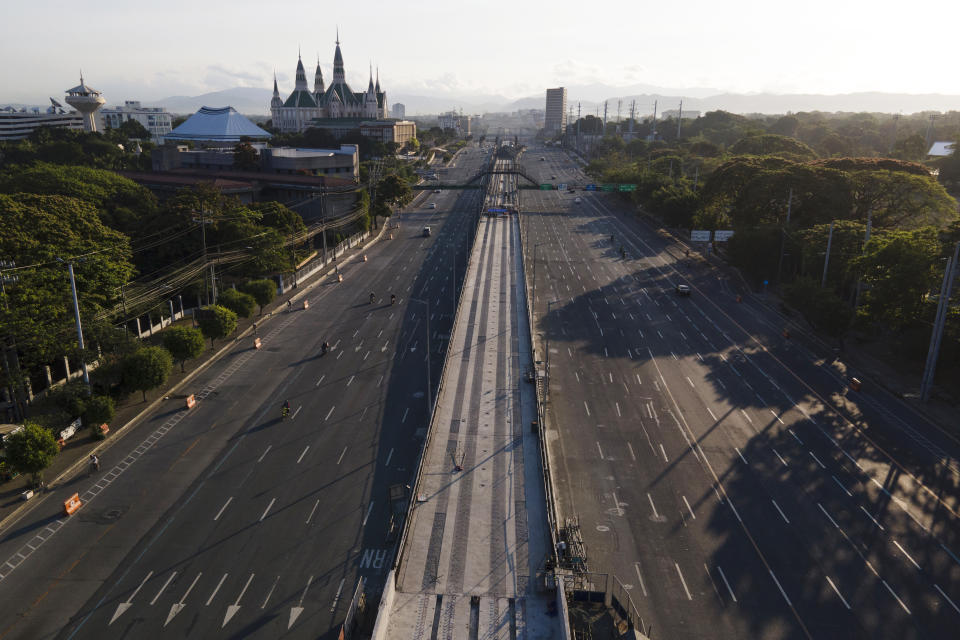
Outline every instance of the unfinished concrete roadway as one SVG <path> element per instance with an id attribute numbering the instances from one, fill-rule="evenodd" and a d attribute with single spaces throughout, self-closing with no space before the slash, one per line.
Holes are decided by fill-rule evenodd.
<path id="1" fill-rule="evenodd" d="M 561 617 L 547 615 L 551 596 L 538 590 L 534 579 L 544 560 L 549 538 L 537 438 L 527 427 L 535 417 L 534 387 L 523 382 L 523 368 L 531 359 L 517 220 L 512 217 L 484 217 L 479 225 L 446 364 L 405 543 L 396 571 L 396 591 L 386 612 L 386 637 L 419 639 L 476 638 L 506 640 L 514 638 L 559 638 Z M 503 204 L 515 189 L 514 176 L 496 176 L 488 204 Z"/>

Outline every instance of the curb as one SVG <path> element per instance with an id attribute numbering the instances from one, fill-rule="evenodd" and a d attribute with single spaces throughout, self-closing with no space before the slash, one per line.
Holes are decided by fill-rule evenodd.
<path id="1" fill-rule="evenodd" d="M 165 391 L 163 395 L 157 398 L 136 415 L 114 431 L 113 436 L 105 440 L 88 452 L 91 456 L 109 449 L 121 440 L 123 435 L 136 426 L 150 413 L 157 409 L 169 395 L 178 391 L 210 366 L 221 359 L 230 350 L 236 347 L 239 340 L 248 336 L 254 330 L 251 325 L 193 370 L 179 382 Z M 45 486 L 46 490 L 35 499 L 24 502 L 0 522 L 0 536 L 20 519 L 45 502 L 50 492 L 57 488 L 65 477 L 75 474 L 87 463 L 82 457 L 69 466 Z M 317 274 L 313 282 L 304 287 L 290 298 L 290 302 L 301 298 L 321 284 L 323 279 L 338 267 L 334 267 Z M 365 250 L 380 241 L 388 225 L 382 224 L 378 234 L 370 239 L 369 243 L 361 248 Z M 259 319 L 256 324 L 261 327 L 275 316 L 282 307 L 277 308 Z M 359 252 L 345 259 L 344 264 L 348 264 L 357 259 Z"/>

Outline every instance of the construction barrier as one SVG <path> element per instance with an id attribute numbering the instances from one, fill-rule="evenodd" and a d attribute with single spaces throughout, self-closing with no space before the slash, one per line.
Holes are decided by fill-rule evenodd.
<path id="1" fill-rule="evenodd" d="M 262 345 L 261 340 L 258 336 L 254 340 L 254 346 L 256 349 L 260 349 Z"/>
<path id="2" fill-rule="evenodd" d="M 367 262 L 368 260 L 367 255 L 365 254 L 362 255 L 362 260 L 363 262 Z"/>
<path id="3" fill-rule="evenodd" d="M 190 394 L 186 399 L 186 407 L 187 409 L 191 409 L 196 405 L 196 401 L 195 396 L 194 394 Z"/>
<path id="4" fill-rule="evenodd" d="M 343 275 L 338 273 L 337 276 L 337 281 L 339 282 L 343 282 Z"/>
<path id="5" fill-rule="evenodd" d="M 393 239 L 393 233 L 391 233 L 388 235 L 388 239 Z"/>
<path id="6" fill-rule="evenodd" d="M 861 381 L 857 378 L 850 378 L 849 387 L 854 391 L 860 392 L 861 388 Z"/>
<path id="7" fill-rule="evenodd" d="M 75 493 L 63 503 L 64 509 L 64 514 L 68 516 L 72 514 L 78 510 L 83 504 L 79 497 L 78 493 Z"/>
<path id="8" fill-rule="evenodd" d="M 303 309 L 305 310 L 309 309 L 309 301 L 306 299 L 304 299 L 303 302 Z"/>
<path id="9" fill-rule="evenodd" d="M 101 433 L 105 436 L 110 430 L 108 424 L 104 423 L 105 424 L 101 424 L 99 428 Z"/>

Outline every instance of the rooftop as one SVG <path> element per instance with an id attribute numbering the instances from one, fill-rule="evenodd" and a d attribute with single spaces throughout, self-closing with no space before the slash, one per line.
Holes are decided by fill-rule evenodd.
<path id="1" fill-rule="evenodd" d="M 268 139 L 273 135 L 262 129 L 231 107 L 213 108 L 204 106 L 164 138 L 168 140 L 238 142 L 245 137 L 253 139 Z"/>

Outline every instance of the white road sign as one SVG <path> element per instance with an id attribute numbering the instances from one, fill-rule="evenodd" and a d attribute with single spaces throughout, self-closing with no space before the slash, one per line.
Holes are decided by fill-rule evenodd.
<path id="1" fill-rule="evenodd" d="M 692 230 L 690 240 L 693 242 L 710 242 L 711 231 L 709 230 Z"/>

